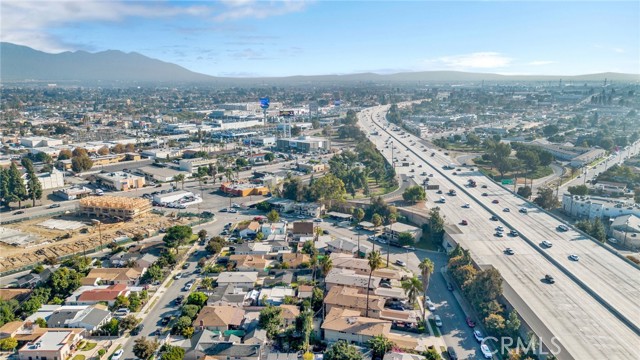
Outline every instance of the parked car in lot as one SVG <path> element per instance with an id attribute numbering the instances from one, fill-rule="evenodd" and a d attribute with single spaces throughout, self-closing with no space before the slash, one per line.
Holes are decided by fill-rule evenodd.
<path id="1" fill-rule="evenodd" d="M 479 342 L 483 342 L 481 341 L 485 338 L 479 330 L 474 330 L 473 334 L 475 339 Z"/>
<path id="2" fill-rule="evenodd" d="M 450 359 L 453 360 L 458 360 L 458 358 L 457 353 L 456 353 L 454 348 L 450 346 L 448 347 L 447 348 L 447 353 Z"/>

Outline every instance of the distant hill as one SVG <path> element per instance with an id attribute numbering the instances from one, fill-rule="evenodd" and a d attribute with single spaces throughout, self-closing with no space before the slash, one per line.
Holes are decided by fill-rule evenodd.
<path id="1" fill-rule="evenodd" d="M 342 83 L 444 82 L 485 81 L 559 81 L 605 81 L 640 81 L 640 74 L 605 73 L 571 76 L 547 76 L 503 75 L 487 73 L 477 73 L 450 71 L 409 72 L 383 75 L 372 73 L 365 73 L 341 75 L 328 75 L 252 78 L 234 78 L 216 77 L 194 72 L 177 65 L 150 58 L 135 52 L 129 53 L 114 50 L 92 53 L 83 51 L 67 52 L 56 54 L 47 53 L 24 46 L 0 42 L 0 81 L 5 82 L 75 82 L 84 84 L 165 83 L 204 83 L 212 85 L 292 85 Z"/>

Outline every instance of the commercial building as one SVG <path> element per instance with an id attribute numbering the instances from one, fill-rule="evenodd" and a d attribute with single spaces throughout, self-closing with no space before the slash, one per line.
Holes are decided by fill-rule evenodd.
<path id="1" fill-rule="evenodd" d="M 383 237 L 390 240 L 396 240 L 401 233 L 408 233 L 413 236 L 414 242 L 419 241 L 422 235 L 422 231 L 421 228 L 406 224 L 398 222 L 390 225 L 386 225 L 383 230 Z"/>
<path id="2" fill-rule="evenodd" d="M 112 173 L 100 174 L 96 174 L 96 182 L 103 186 L 119 191 L 126 191 L 132 189 L 140 188 L 144 187 L 146 182 L 144 177 L 138 176 L 131 174 L 123 172 L 110 172 Z"/>
<path id="3" fill-rule="evenodd" d="M 55 139 L 46 137 L 35 136 L 33 137 L 25 137 L 20 139 L 20 145 L 30 148 L 47 147 L 52 147 L 62 145 L 63 141 L 59 139 Z"/>
<path id="4" fill-rule="evenodd" d="M 318 138 L 307 136 L 301 136 L 297 138 L 292 138 L 278 139 L 276 145 L 276 146 L 279 151 L 288 152 L 308 153 L 313 152 L 329 152 L 331 148 L 331 141 L 322 138 Z"/>
<path id="5" fill-rule="evenodd" d="M 129 220 L 143 215 L 151 210 L 151 204 L 149 200 L 140 198 L 130 198 L 110 196 L 104 196 L 100 197 L 93 196 L 80 199 L 80 207 L 79 211 L 81 215 L 89 217 L 106 218 L 114 218 L 120 220 Z"/>
<path id="6" fill-rule="evenodd" d="M 234 196 L 243 197 L 257 195 L 266 195 L 271 191 L 263 185 L 259 184 L 245 183 L 240 183 L 226 182 L 221 184 L 220 189 L 223 192 Z"/>
<path id="7" fill-rule="evenodd" d="M 193 158 L 191 159 L 183 159 L 179 161 L 179 166 L 180 170 L 188 172 L 190 174 L 197 172 L 199 167 L 203 167 L 204 166 L 208 167 L 210 164 L 215 165 L 217 161 L 216 159 Z"/>
<path id="8" fill-rule="evenodd" d="M 150 166 L 146 166 L 137 169 L 135 172 L 145 177 L 146 181 L 165 182 L 172 182 L 174 178 L 178 175 L 183 175 L 187 178 L 191 177 L 192 173 L 177 170 L 170 168 L 164 167 Z"/>
<path id="9" fill-rule="evenodd" d="M 614 218 L 625 215 L 632 214 L 640 216 L 640 205 L 634 204 L 632 200 L 627 202 L 596 197 L 571 195 L 572 194 L 564 194 L 562 201 L 562 208 L 565 213 L 573 218 L 579 218 L 592 220 L 598 218 L 602 219 L 606 217 L 609 218 Z"/>
<path id="10" fill-rule="evenodd" d="M 64 187 L 64 176 L 62 172 L 54 168 L 48 173 L 41 173 L 36 175 L 42 187 L 42 190 L 56 189 L 57 188 Z M 28 178 L 26 172 L 22 177 L 23 181 L 26 185 Z"/>
<path id="11" fill-rule="evenodd" d="M 298 170 L 301 171 L 308 173 L 315 173 L 327 171 L 329 168 L 327 164 L 319 163 L 311 163 L 306 162 L 302 163 L 298 163 L 297 166 Z"/>
<path id="12" fill-rule="evenodd" d="M 192 192 L 182 190 L 163 194 L 158 194 L 153 196 L 153 202 L 157 204 L 163 205 L 177 201 L 187 197 L 193 197 L 195 196 Z"/>
<path id="13" fill-rule="evenodd" d="M 611 235 L 615 241 L 617 243 L 625 247 L 632 249 L 640 249 L 640 216 L 633 214 L 621 216 L 614 219 L 611 223 L 610 230 L 611 228 Z"/>
<path id="14" fill-rule="evenodd" d="M 570 165 L 573 167 L 582 167 L 602 157 L 606 154 L 605 150 L 598 148 L 579 147 L 558 145 L 542 141 L 534 141 L 524 144 L 536 147 L 542 150 L 548 151 L 550 153 L 557 159 L 566 161 L 570 161 Z"/>
<path id="15" fill-rule="evenodd" d="M 80 199 L 88 196 L 92 194 L 92 190 L 86 187 L 77 185 L 79 186 L 74 186 L 53 191 L 55 192 L 52 194 L 65 200 L 71 200 Z"/>

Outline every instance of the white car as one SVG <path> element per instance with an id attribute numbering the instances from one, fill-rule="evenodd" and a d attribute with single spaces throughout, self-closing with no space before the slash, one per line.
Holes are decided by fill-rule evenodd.
<path id="1" fill-rule="evenodd" d="M 401 260 L 397 260 L 396 259 L 395 264 L 402 267 L 406 267 L 407 264 L 403 261 Z"/>
<path id="2" fill-rule="evenodd" d="M 429 301 L 427 303 L 427 307 L 429 311 L 434 311 L 436 310 L 435 305 L 435 304 Z"/>
<path id="3" fill-rule="evenodd" d="M 491 351 L 487 345 L 486 344 L 482 344 L 481 347 L 481 351 L 485 359 L 492 359 L 493 357 L 493 355 Z"/>
<path id="4" fill-rule="evenodd" d="M 466 208 L 470 208 L 470 204 L 468 203 L 465 204 L 461 207 Z"/>
<path id="5" fill-rule="evenodd" d="M 552 243 L 546 240 L 545 240 L 541 243 L 543 247 L 549 248 L 553 246 L 553 244 Z"/>
<path id="6" fill-rule="evenodd" d="M 321 223 L 323 222 L 323 219 L 319 218 L 315 218 L 314 221 L 314 222 Z"/>
<path id="7" fill-rule="evenodd" d="M 120 360 L 124 352 L 124 350 L 123 349 L 119 349 L 112 355 L 111 360 Z"/>
<path id="8" fill-rule="evenodd" d="M 579 261 L 579 256 L 575 254 L 571 254 L 569 257 L 569 259 L 575 261 Z"/>
<path id="9" fill-rule="evenodd" d="M 473 333 L 475 338 L 478 342 L 482 342 L 484 338 L 482 334 L 479 330 L 474 330 L 474 332 Z"/>
<path id="10" fill-rule="evenodd" d="M 434 318 L 435 325 L 438 327 L 441 327 L 443 324 L 441 319 L 439 315 L 435 315 Z"/>

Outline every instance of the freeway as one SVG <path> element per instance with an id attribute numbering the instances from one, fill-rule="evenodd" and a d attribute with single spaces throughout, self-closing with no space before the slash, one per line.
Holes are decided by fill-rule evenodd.
<path id="1" fill-rule="evenodd" d="M 415 179 L 419 184 L 427 177 L 417 173 L 430 172 L 430 184 L 438 184 L 445 189 L 459 189 L 459 196 L 447 196 L 445 204 L 438 204 L 449 223 L 459 224 L 466 219 L 468 226 L 458 225 L 463 246 L 469 248 L 478 264 L 492 265 L 499 270 L 509 288 L 522 299 L 520 313 L 546 345 L 551 345 L 553 336 L 561 343 L 560 359 L 589 359 L 593 358 L 626 359 L 638 357 L 640 345 L 638 334 L 639 305 L 634 301 L 640 293 L 640 280 L 637 269 L 605 248 L 574 231 L 560 233 L 555 230 L 560 221 L 537 209 L 481 175 L 466 168 L 458 175 L 452 175 L 453 171 L 441 171 L 443 166 L 452 162 L 449 158 L 438 153 L 432 157 L 427 155 L 435 150 L 421 149 L 420 140 L 410 135 L 403 137 L 386 130 L 382 125 L 386 106 L 360 112 L 360 123 L 368 132 L 377 127 L 383 135 L 370 137 L 386 158 L 397 157 L 407 157 L 414 163 Z M 494 227 L 515 228 L 521 233 L 520 237 L 496 237 Z M 463 187 L 469 178 L 475 178 L 478 183 L 487 185 L 487 189 Z M 553 240 L 553 247 L 545 250 L 538 245 L 543 240 Z M 548 284 L 542 280 L 548 274 L 557 279 L 555 284 Z M 574 253 L 582 258 L 576 262 L 569 260 L 568 256 Z M 503 254 L 507 246 L 515 251 L 515 255 Z M 518 209 L 525 206 L 530 210 L 527 214 L 518 213 Z M 399 173 L 408 172 L 410 168 L 396 167 Z M 390 148 L 386 149 L 388 137 L 394 140 Z M 489 221 L 492 215 L 498 216 L 499 221 Z M 471 204 L 469 209 L 461 207 L 467 203 Z M 508 206 L 512 212 L 502 212 Z M 495 198 L 499 204 L 490 204 Z M 481 196 L 484 191 L 490 196 Z"/>

